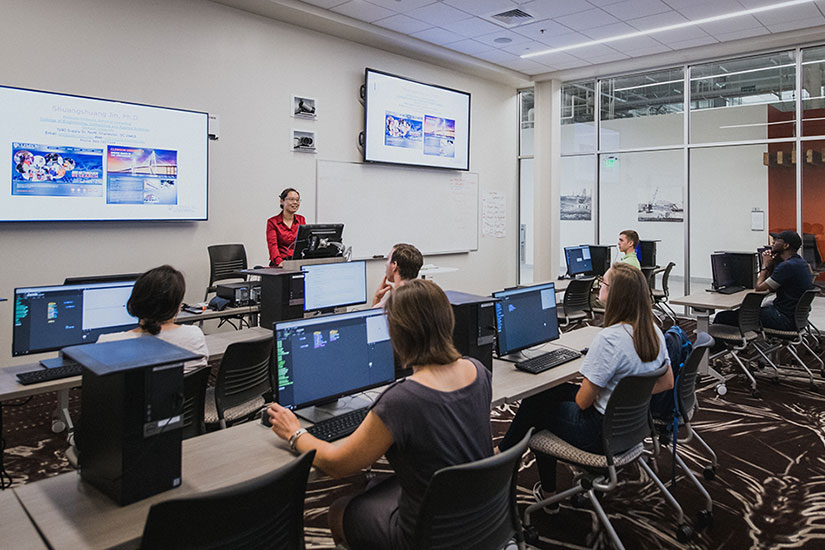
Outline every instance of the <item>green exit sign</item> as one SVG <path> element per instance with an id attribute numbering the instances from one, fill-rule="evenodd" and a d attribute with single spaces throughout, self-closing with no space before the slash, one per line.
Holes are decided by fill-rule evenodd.
<path id="1" fill-rule="evenodd" d="M 611 157 L 606 157 L 604 161 L 604 166 L 607 167 L 613 167 L 616 165 L 617 161 L 617 157 L 613 156 L 609 156 Z"/>

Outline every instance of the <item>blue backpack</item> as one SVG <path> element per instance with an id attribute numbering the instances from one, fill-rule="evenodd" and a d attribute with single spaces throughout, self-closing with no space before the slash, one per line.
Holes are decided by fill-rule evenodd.
<path id="1" fill-rule="evenodd" d="M 680 326 L 674 325 L 665 332 L 665 342 L 670 360 L 674 379 L 674 390 L 654 395 L 651 399 L 651 412 L 654 418 L 671 422 L 674 416 L 678 416 L 675 398 L 676 381 L 692 349 L 692 344 L 688 338 L 687 334 Z"/>

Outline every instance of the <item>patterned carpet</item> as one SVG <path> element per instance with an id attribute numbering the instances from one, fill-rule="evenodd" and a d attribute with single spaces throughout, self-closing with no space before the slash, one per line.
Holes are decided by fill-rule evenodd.
<path id="1" fill-rule="evenodd" d="M 729 382 L 726 396 L 717 396 L 713 384 L 707 383 L 699 389 L 700 410 L 694 418 L 695 428 L 719 455 L 719 470 L 715 481 L 703 481 L 714 502 L 714 527 L 700 532 L 686 545 L 675 540 L 675 515 L 649 479 L 634 467 L 620 474 L 620 486 L 601 501 L 627 549 L 825 549 L 825 396 L 810 390 L 806 379 L 791 371 L 778 385 L 760 371 L 756 373 L 763 398 L 754 400 L 743 376 Z M 56 395 L 46 394 L 24 401 L 4 403 L 5 465 L 17 485 L 70 471 L 63 453 L 66 446 L 64 437 L 50 432 L 50 419 Z M 382 461 L 369 472 L 339 481 L 324 477 L 310 483 L 306 501 L 305 522 L 308 548 L 334 548 L 327 529 L 326 514 L 329 504 L 338 497 L 361 490 L 370 476 L 389 476 L 392 470 Z M 538 548 L 582 549 L 588 539 L 593 515 L 589 508 L 578 509 L 565 502 L 557 514 L 536 513 L 533 517 L 540 534 L 553 542 L 538 544 Z M 705 506 L 702 496 L 679 471 L 674 495 L 684 508 L 689 525 L 695 525 L 697 515 Z M 530 453 L 524 459 L 519 475 L 519 503 L 522 508 L 533 501 L 532 488 L 538 477 Z M 496 407 L 491 414 L 494 439 L 502 437 L 517 405 Z M 682 447 L 683 457 L 700 479 L 706 461 L 694 446 Z M 659 460 L 659 477 L 666 481 L 671 478 L 670 458 L 665 450 Z M 78 413 L 79 390 L 71 391 L 71 408 Z M 569 486 L 571 477 L 567 471 L 559 482 L 559 489 Z M 825 381 L 817 375 L 819 385 L 825 392 Z"/>

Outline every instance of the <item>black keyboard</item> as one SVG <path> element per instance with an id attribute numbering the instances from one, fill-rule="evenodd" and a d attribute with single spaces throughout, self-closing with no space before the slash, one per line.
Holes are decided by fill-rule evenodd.
<path id="1" fill-rule="evenodd" d="M 564 348 L 558 348 L 546 353 L 515 363 L 516 368 L 533 374 L 537 374 L 581 357 L 580 352 Z"/>
<path id="2" fill-rule="evenodd" d="M 746 290 L 745 286 L 734 285 L 736 286 L 730 286 L 724 287 L 717 289 L 717 292 L 723 294 L 727 295 Z"/>
<path id="3" fill-rule="evenodd" d="M 81 375 L 82 367 L 79 363 L 70 363 L 59 367 L 49 368 L 43 368 L 39 370 L 19 373 L 16 375 L 20 383 L 24 385 L 28 385 L 38 383 Z"/>
<path id="4" fill-rule="evenodd" d="M 361 423 L 369 411 L 369 407 L 366 407 L 321 421 L 308 428 L 307 431 L 314 436 L 325 441 L 333 441 L 344 437 L 354 432 Z"/>

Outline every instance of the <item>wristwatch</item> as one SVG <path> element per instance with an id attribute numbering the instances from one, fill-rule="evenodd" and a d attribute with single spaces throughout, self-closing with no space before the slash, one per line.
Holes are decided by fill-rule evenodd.
<path id="1" fill-rule="evenodd" d="M 288 442 L 290 448 L 294 451 L 296 451 L 297 440 L 308 431 L 304 428 L 300 428 L 293 434 L 289 437 Z"/>

